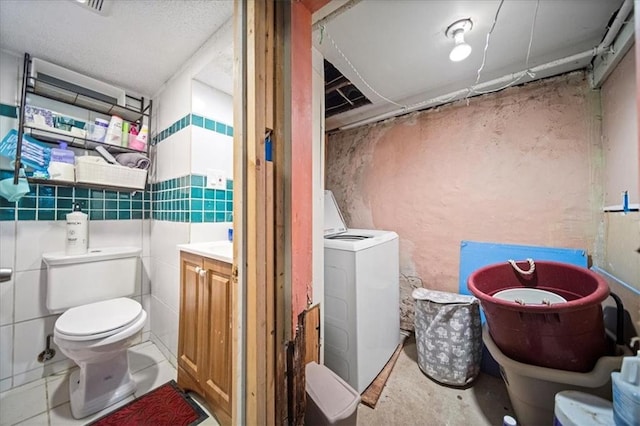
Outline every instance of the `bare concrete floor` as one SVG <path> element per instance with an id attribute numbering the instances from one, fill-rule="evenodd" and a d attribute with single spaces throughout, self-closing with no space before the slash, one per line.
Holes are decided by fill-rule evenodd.
<path id="1" fill-rule="evenodd" d="M 444 386 L 432 380 L 422 373 L 417 364 L 417 353 L 415 341 L 412 336 L 406 343 L 388 380 L 375 409 L 370 408 L 361 404 L 358 409 L 358 426 L 399 425 L 405 426 L 414 425 L 428 426 L 435 425 L 467 426 L 501 425 L 505 414 L 514 416 L 505 385 L 501 379 L 482 373 L 471 386 L 465 389 Z"/>

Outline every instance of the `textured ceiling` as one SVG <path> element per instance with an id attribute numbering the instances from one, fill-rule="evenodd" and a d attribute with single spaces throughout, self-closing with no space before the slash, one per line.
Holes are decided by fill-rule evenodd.
<path id="1" fill-rule="evenodd" d="M 341 13 L 336 13 L 316 25 L 313 38 L 315 47 L 341 72 L 371 100 L 371 104 L 328 118 L 325 127 L 329 130 L 363 120 L 474 85 L 482 62 L 487 35 L 493 23 L 500 0 L 478 0 L 464 1 L 454 0 L 404 1 L 351 0 Z M 480 83 L 585 51 L 598 45 L 606 32 L 609 20 L 622 3 L 622 0 L 537 0 L 505 0 L 497 19 L 487 51 L 485 66 L 481 73 Z M 452 22 L 464 18 L 471 18 L 474 26 L 464 39 L 473 49 L 471 55 L 463 62 L 452 62 L 447 58 L 454 42 L 445 36 L 445 30 Z M 536 74 L 535 79 L 588 66 L 591 57 Z M 526 59 L 534 14 L 536 17 L 528 65 Z M 531 80 L 528 76 L 519 82 Z"/>
<path id="2" fill-rule="evenodd" d="M 0 48 L 21 54 L 27 52 L 33 56 L 43 59 L 146 96 L 151 96 L 226 22 L 231 19 L 233 11 L 233 1 L 183 0 L 108 0 L 106 17 L 85 9 L 73 0 L 0 0 Z"/>
<path id="3" fill-rule="evenodd" d="M 25 52 L 146 96 L 153 95 L 216 32 L 215 60 L 203 68 L 194 78 L 227 93 L 232 93 L 233 79 L 232 0 L 108 0 L 107 17 L 81 8 L 74 0 L 0 0 L 0 48 L 19 53 Z M 373 103 L 328 118 L 326 129 L 330 130 L 391 111 L 473 85 L 482 60 L 486 39 L 500 0 L 333 0 L 327 8 L 345 7 L 323 20 L 324 32 L 315 26 L 314 44 L 326 58 Z M 535 11 L 538 6 L 528 68 L 593 48 L 601 41 L 613 13 L 620 7 L 622 0 L 532 0 L 505 0 L 492 34 L 480 83 L 526 69 L 526 54 Z M 448 54 L 454 43 L 443 34 L 448 25 L 459 18 L 472 18 L 474 26 L 464 39 L 474 48 L 471 57 L 456 64 L 448 60 Z M 534 76 L 538 78 L 585 67 L 591 61 L 587 58 Z"/>

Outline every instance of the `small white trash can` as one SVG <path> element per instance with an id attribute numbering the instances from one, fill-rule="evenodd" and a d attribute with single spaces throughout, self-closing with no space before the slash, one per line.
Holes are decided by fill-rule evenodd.
<path id="1" fill-rule="evenodd" d="M 307 400 L 305 416 L 305 426 L 314 426 L 336 425 L 343 426 L 355 426 L 357 422 L 357 407 L 361 399 L 359 394 L 346 382 L 326 367 L 315 362 L 307 363 L 305 371 Z"/>

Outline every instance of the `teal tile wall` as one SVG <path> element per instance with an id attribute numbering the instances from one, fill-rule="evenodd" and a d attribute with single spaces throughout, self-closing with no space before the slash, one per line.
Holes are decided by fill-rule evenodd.
<path id="1" fill-rule="evenodd" d="M 1 103 L 0 104 L 0 116 L 3 116 L 11 118 L 17 118 L 17 107 L 14 105 L 9 105 Z"/>
<path id="2" fill-rule="evenodd" d="M 206 187 L 207 177 L 202 175 L 193 174 L 151 184 L 152 208 L 152 218 L 158 220 L 180 222 L 200 223 L 207 222 L 231 222 L 233 209 L 233 181 L 227 179 L 226 190 L 216 190 Z"/>
<path id="3" fill-rule="evenodd" d="M 71 212 L 74 203 L 80 203 L 82 211 L 88 214 L 90 220 L 115 220 L 146 219 L 150 218 L 151 200 L 151 191 L 139 191 L 134 193 L 71 187 L 32 184 L 30 193 L 26 195 L 17 202 L 9 202 L 4 198 L 0 196 L 0 221 L 12 221 L 16 219 L 22 221 L 66 220 L 66 214 Z M 0 175 L 3 179 L 12 177 L 11 172 L 4 171 Z"/>
<path id="4" fill-rule="evenodd" d="M 156 145 L 165 139 L 191 125 L 209 130 L 221 134 L 233 137 L 233 126 L 195 114 L 187 114 L 187 115 L 178 120 L 152 138 L 151 145 Z"/>

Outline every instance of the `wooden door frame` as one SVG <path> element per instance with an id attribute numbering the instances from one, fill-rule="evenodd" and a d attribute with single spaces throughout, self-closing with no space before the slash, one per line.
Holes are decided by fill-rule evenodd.
<path id="1" fill-rule="evenodd" d="M 287 346 L 294 340 L 304 348 L 304 333 L 298 333 L 298 317 L 311 302 L 312 278 L 311 168 L 312 164 L 312 98 L 311 15 L 329 0 L 276 1 L 272 0 L 240 0 L 234 4 L 234 249 L 233 290 L 234 322 L 232 326 L 233 356 L 233 394 L 236 401 L 233 407 L 232 423 L 254 425 L 292 423 L 293 419 L 286 419 L 288 396 L 281 391 L 286 383 L 285 371 Z M 269 164 L 265 157 L 265 133 L 270 130 L 273 137 L 273 163 Z M 297 365 L 296 369 L 302 373 L 302 388 L 297 391 L 304 393 L 304 366 Z"/>

